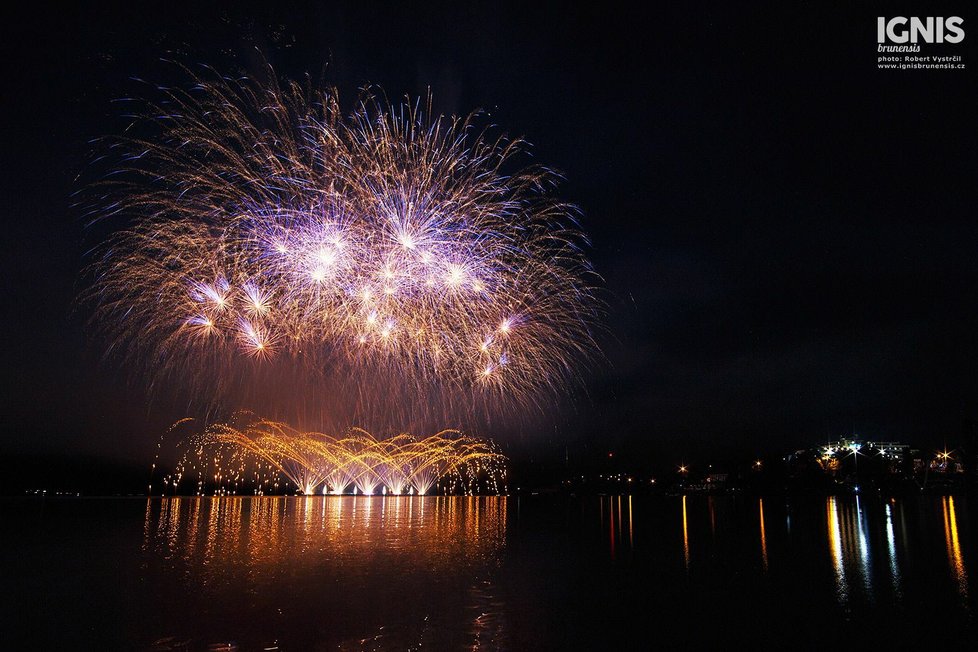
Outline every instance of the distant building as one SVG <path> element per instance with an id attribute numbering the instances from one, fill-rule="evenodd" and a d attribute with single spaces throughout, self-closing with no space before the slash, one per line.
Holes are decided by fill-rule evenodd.
<path id="1" fill-rule="evenodd" d="M 939 490 L 961 486 L 968 466 L 963 452 L 955 450 L 938 452 L 932 460 L 929 455 L 902 442 L 892 441 L 867 441 L 854 438 L 843 438 L 808 449 L 797 450 L 785 457 L 789 481 L 800 487 L 822 486 L 830 490 L 840 487 L 849 487 L 857 491 L 860 486 L 893 489 L 910 488 Z"/>
<path id="2" fill-rule="evenodd" d="M 908 444 L 892 441 L 868 441 L 844 438 L 837 441 L 827 443 L 817 448 L 815 452 L 817 461 L 823 470 L 833 475 L 838 474 L 844 465 L 856 468 L 860 463 L 860 458 L 864 458 L 866 462 L 874 465 L 877 473 L 890 474 L 902 474 L 911 470 L 908 459 L 918 452 L 910 448 Z"/>
<path id="3" fill-rule="evenodd" d="M 858 440 L 842 439 L 835 442 L 830 442 L 818 448 L 820 459 L 836 459 L 850 455 L 857 454 L 867 455 L 872 454 L 878 454 L 886 458 L 894 460 L 902 460 L 910 450 L 909 445 L 899 442 L 877 442 L 873 441 L 863 442 Z"/>

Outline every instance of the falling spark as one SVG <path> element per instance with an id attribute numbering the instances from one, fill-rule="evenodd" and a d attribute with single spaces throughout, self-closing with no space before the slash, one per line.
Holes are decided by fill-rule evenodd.
<path id="1" fill-rule="evenodd" d="M 370 495 L 381 493 L 426 495 L 439 486 L 449 493 L 503 493 L 506 489 L 506 458 L 492 442 L 466 436 L 456 430 L 445 430 L 426 438 L 403 434 L 386 439 L 377 439 L 365 430 L 352 428 L 340 439 L 316 432 L 302 432 L 280 422 L 259 419 L 240 425 L 225 423 L 210 424 L 201 434 L 192 436 L 186 446 L 188 450 L 172 475 L 165 478 L 164 485 L 177 490 L 185 477 L 198 476 L 193 487 L 201 487 L 205 477 L 215 493 L 233 493 L 246 487 L 255 493 L 269 493 L 272 487 L 290 485 L 305 495 L 355 493 Z M 190 421 L 185 419 L 172 426 L 171 430 Z"/>
<path id="2" fill-rule="evenodd" d="M 209 378 L 246 377 L 252 367 L 240 360 L 283 360 L 289 366 L 352 381 L 359 390 L 387 379 L 399 386 L 485 393 L 493 402 L 548 404 L 541 395 L 561 393 L 578 382 L 579 363 L 597 352 L 593 334 L 600 312 L 595 275 L 584 253 L 588 241 L 576 224 L 576 209 L 551 196 L 559 176 L 541 166 L 517 167 L 524 143 L 476 130 L 477 114 L 451 119 L 432 115 L 431 99 L 390 106 L 366 94 L 348 117 L 341 112 L 335 89 L 312 91 L 278 80 L 265 82 L 193 75 L 191 90 L 170 89 L 143 117 L 156 129 L 153 139 L 120 139 L 108 145 L 122 156 L 119 171 L 100 184 L 93 219 L 123 222 L 102 246 L 91 269 L 94 285 L 87 296 L 97 307 L 94 321 L 112 340 L 112 350 L 126 349 L 151 375 L 171 372 L 207 385 Z"/>

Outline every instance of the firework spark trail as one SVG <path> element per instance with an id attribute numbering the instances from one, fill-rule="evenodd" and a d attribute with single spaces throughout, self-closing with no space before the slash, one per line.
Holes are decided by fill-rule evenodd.
<path id="1" fill-rule="evenodd" d="M 481 395 L 496 403 L 539 404 L 577 381 L 578 361 L 595 352 L 592 330 L 597 320 L 596 279 L 583 252 L 586 240 L 575 224 L 575 209 L 550 196 L 558 177 L 541 166 L 510 170 L 524 150 L 523 142 L 476 131 L 477 113 L 465 119 L 434 117 L 429 102 L 388 105 L 367 94 L 348 118 L 342 115 L 335 90 L 311 91 L 293 83 L 281 84 L 269 70 L 269 82 L 196 75 L 191 90 L 162 89 L 164 98 L 136 122 L 156 130 L 152 136 L 116 140 L 109 147 L 125 163 L 101 184 L 95 220 L 118 216 L 127 222 L 102 245 L 91 271 L 98 326 L 109 333 L 112 351 L 123 351 L 155 378 L 174 373 L 183 381 L 218 393 L 227 379 L 254 374 L 255 365 L 286 364 L 356 387 L 364 401 L 392 390 L 443 388 L 450 395 Z"/>
<path id="2" fill-rule="evenodd" d="M 278 422 L 258 420 L 241 426 L 222 423 L 211 425 L 189 440 L 189 448 L 172 475 L 165 479 L 164 486 L 176 492 L 186 475 L 197 475 L 197 492 L 203 493 L 209 485 L 215 493 L 269 493 L 291 487 L 305 494 L 326 493 L 343 494 L 355 489 L 357 493 L 427 494 L 443 480 L 449 492 L 476 493 L 482 491 L 497 493 L 505 492 L 506 460 L 493 443 L 468 437 L 455 430 L 445 430 L 422 440 L 406 433 L 380 441 L 364 430 L 355 428 L 339 439 L 317 432 L 303 432 Z"/>

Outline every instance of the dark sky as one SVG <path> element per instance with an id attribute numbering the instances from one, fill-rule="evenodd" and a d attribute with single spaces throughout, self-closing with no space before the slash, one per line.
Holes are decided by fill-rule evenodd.
<path id="1" fill-rule="evenodd" d="M 257 47 L 283 76 L 320 75 L 349 99 L 366 83 L 378 84 L 392 97 L 432 90 L 440 112 L 490 109 L 498 125 L 531 141 L 535 158 L 565 173 L 561 195 L 583 207 L 595 265 L 607 281 L 606 363 L 585 371 L 587 396 L 517 441 L 634 450 L 665 456 L 786 450 L 849 434 L 927 444 L 959 439 L 964 422 L 978 418 L 978 227 L 976 220 L 978 19 L 966 3 L 927 6 L 928 15 L 962 15 L 967 36 L 954 50 L 971 69 L 885 71 L 876 69 L 876 15 L 915 14 L 900 3 L 646 3 L 644 12 L 597 3 L 571 10 L 570 3 L 508 8 L 425 8 L 393 3 L 321 2 L 287 8 L 238 2 L 228 12 L 171 2 L 68 8 L 31 2 L 0 22 L 2 62 L 0 214 L 3 224 L 4 381 L 0 454 L 62 453 L 142 463 L 150 457 L 160 431 L 182 414 L 182 406 L 128 382 L 122 369 L 99 362 L 100 350 L 85 332 L 85 315 L 73 311 L 86 251 L 97 239 L 72 204 L 96 137 L 117 132 L 126 124 L 113 100 L 140 91 L 132 77 L 169 82 L 165 58 L 247 69 L 258 65 Z"/>

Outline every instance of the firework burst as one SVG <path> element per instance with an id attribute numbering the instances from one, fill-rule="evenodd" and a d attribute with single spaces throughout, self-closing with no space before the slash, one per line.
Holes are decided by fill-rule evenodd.
<path id="1" fill-rule="evenodd" d="M 350 116 L 341 112 L 335 90 L 316 91 L 278 82 L 270 70 L 267 82 L 196 75 L 189 90 L 169 89 L 136 123 L 152 135 L 112 141 L 109 148 L 123 164 L 101 184 L 95 220 L 116 216 L 126 224 L 104 242 L 91 269 L 98 326 L 109 334 L 113 350 L 125 351 L 156 377 L 175 372 L 183 382 L 217 392 L 231 379 L 246 377 L 258 367 L 281 365 L 334 381 L 328 387 L 356 387 L 360 401 L 412 388 L 521 405 L 540 401 L 576 380 L 577 362 L 596 351 L 592 333 L 598 311 L 592 270 L 583 252 L 586 239 L 576 226 L 574 208 L 551 197 L 558 176 L 543 167 L 516 167 L 524 143 L 476 130 L 477 113 L 463 119 L 433 116 L 430 100 L 390 104 L 365 94 Z"/>
<path id="2" fill-rule="evenodd" d="M 191 480 L 197 493 L 234 494 L 250 493 L 259 494 L 295 491 L 305 494 L 358 494 L 427 495 L 439 486 L 447 493 L 505 493 L 506 459 L 492 442 L 471 438 L 455 430 L 446 430 L 426 438 L 405 434 L 379 440 L 365 430 L 353 427 L 340 439 L 322 433 L 299 431 L 283 423 L 260 419 L 239 425 L 232 423 L 212 424 L 184 444 L 188 449 L 179 462 L 174 473 L 164 479 L 164 491 L 179 492 L 182 483 Z M 171 429 L 183 426 L 193 420 L 181 420 Z"/>

